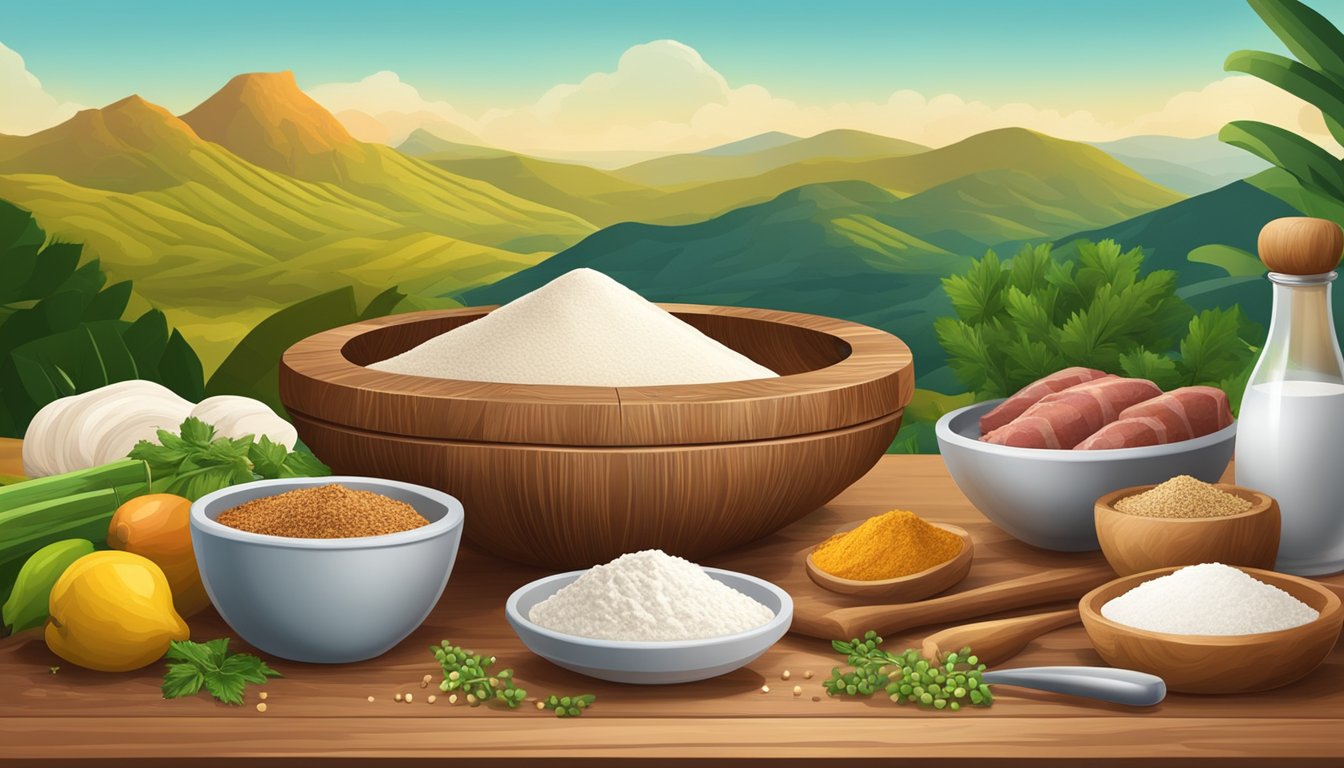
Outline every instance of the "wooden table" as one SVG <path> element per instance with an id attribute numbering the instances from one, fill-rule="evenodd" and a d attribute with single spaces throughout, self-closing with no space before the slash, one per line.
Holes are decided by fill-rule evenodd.
<path id="1" fill-rule="evenodd" d="M 228 707 L 205 697 L 164 701 L 159 695 L 160 665 L 122 676 L 88 672 L 58 661 L 33 632 L 0 641 L 0 765 L 95 761 L 110 765 L 174 765 L 197 757 L 218 765 L 298 763 L 316 757 L 356 760 L 488 760 L 492 765 L 754 763 L 765 765 L 895 762 L 903 757 L 940 765 L 984 765 L 987 761 L 1024 765 L 1344 765 L 1344 650 L 1337 649 L 1323 667 L 1291 689 L 1237 698 L 1171 695 L 1161 706 L 1142 711 L 1006 688 L 997 691 L 995 707 L 950 713 L 899 707 L 883 701 L 830 700 L 818 684 L 838 660 L 824 642 L 790 635 L 746 669 L 703 683 L 655 688 L 600 683 L 554 667 L 528 653 L 505 624 L 502 601 L 509 591 L 541 574 L 464 551 L 437 611 L 407 641 L 376 661 L 332 667 L 273 662 L 286 676 L 267 684 L 269 711 L 258 714 L 254 689 L 243 707 Z M 598 703 L 578 720 L 560 720 L 532 709 L 511 712 L 427 702 L 420 678 L 439 673 L 427 647 L 443 638 L 499 656 L 530 692 L 597 693 Z M 871 514 L 900 506 L 937 520 L 958 523 L 984 522 L 951 482 L 937 457 L 890 456 L 828 506 Z M 1101 664 L 1079 626 L 1045 636 L 1012 661 L 1012 665 Z M 191 621 L 194 639 L 207 639 L 231 633 L 212 611 Z M 896 649 L 917 643 L 930 629 L 887 639 Z M 412 704 L 393 702 L 398 691 L 415 694 Z M 790 695 L 794 684 L 804 685 L 804 696 Z M 1329 580 L 1344 590 L 1344 577 Z"/>

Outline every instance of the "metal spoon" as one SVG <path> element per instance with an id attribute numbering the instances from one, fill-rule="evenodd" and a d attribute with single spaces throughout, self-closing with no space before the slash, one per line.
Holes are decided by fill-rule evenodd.
<path id="1" fill-rule="evenodd" d="M 983 672 L 981 680 L 985 683 L 1034 689 L 1094 699 L 1131 706 L 1154 706 L 1165 698 L 1166 685 L 1160 677 L 1138 671 L 1105 667 L 1073 666 L 1043 666 Z"/>

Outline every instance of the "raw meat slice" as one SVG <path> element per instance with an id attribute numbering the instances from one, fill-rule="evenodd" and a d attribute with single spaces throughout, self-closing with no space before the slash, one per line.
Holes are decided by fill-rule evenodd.
<path id="1" fill-rule="evenodd" d="M 1062 449 L 1071 449 L 1105 425 L 1117 419 L 1121 411 L 1133 405 L 1161 394 L 1161 389 L 1148 380 L 1109 376 L 1083 383 L 1044 397 L 1009 424 L 986 435 L 983 439 L 992 443 L 1016 447 Z"/>
<path id="2" fill-rule="evenodd" d="M 1120 419 L 1106 426 L 1075 447 L 1079 450 L 1101 450 L 1178 442 L 1213 433 L 1230 425 L 1233 421 L 1226 394 L 1220 389 L 1204 386 L 1193 386 L 1178 389 L 1139 403 L 1124 410 L 1120 415 Z"/>
<path id="3" fill-rule="evenodd" d="M 1103 371 L 1082 367 L 1069 367 L 1037 380 L 1019 390 L 980 418 L 980 434 L 985 435 L 1011 422 L 1044 397 L 1082 383 L 1111 376 Z"/>

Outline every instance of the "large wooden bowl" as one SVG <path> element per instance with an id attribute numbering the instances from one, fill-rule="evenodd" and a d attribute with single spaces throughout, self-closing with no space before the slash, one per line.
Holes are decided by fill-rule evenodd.
<path id="1" fill-rule="evenodd" d="M 1215 562 L 1230 565 L 1269 569 L 1274 566 L 1279 546 L 1281 526 L 1279 506 L 1274 499 L 1263 493 L 1231 484 L 1216 484 L 1217 488 L 1250 501 L 1253 505 L 1248 511 L 1236 515 L 1204 518 L 1167 518 L 1140 516 L 1117 511 L 1114 506 L 1119 500 L 1153 489 L 1154 485 L 1136 486 L 1115 491 L 1097 499 L 1094 512 L 1097 534 L 1102 551 L 1111 567 L 1121 576 L 1171 566 L 1183 566 Z"/>
<path id="2" fill-rule="evenodd" d="M 1206 694 L 1246 693 L 1271 689 L 1295 682 L 1310 673 L 1329 655 L 1339 637 L 1344 619 L 1340 598 L 1330 589 L 1307 579 L 1254 568 L 1240 568 L 1250 576 L 1285 591 L 1321 614 L 1316 620 L 1292 629 L 1247 635 L 1181 635 L 1147 631 L 1111 621 L 1100 614 L 1103 605 L 1140 584 L 1179 569 L 1168 567 L 1123 577 L 1095 589 L 1080 600 L 1079 610 L 1082 621 L 1095 650 L 1111 666 L 1140 670 L 1162 677 L 1171 691 Z"/>
<path id="3" fill-rule="evenodd" d="M 279 393 L 303 441 L 337 473 L 371 475 L 437 487 L 462 499 L 468 513 L 464 534 L 469 544 L 509 559 L 556 568 L 584 568 L 639 549 L 656 548 L 690 558 L 703 557 L 766 536 L 827 502 L 870 469 L 892 441 L 914 389 L 910 350 L 897 337 L 873 328 L 829 318 L 768 310 L 676 304 L 661 306 L 712 337 L 782 375 L 772 379 L 704 385 L 608 388 L 466 382 L 380 372 L 364 367 L 487 314 L 493 307 L 411 313 L 342 326 L 305 339 L 283 354 Z"/>

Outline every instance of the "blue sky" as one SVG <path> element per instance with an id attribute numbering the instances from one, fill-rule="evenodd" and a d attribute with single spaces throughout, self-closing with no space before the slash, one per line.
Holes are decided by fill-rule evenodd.
<path id="1" fill-rule="evenodd" d="M 577 82 L 589 73 L 611 70 L 622 52 L 634 44 L 670 37 L 694 48 L 733 85 L 758 82 L 780 97 L 815 103 L 882 99 L 903 87 L 931 95 L 947 92 L 992 104 L 1023 100 L 1042 107 L 1124 111 L 1157 104 L 1176 91 L 1197 89 L 1223 76 L 1222 61 L 1234 48 L 1281 48 L 1242 0 L 1138 0 L 1126 3 L 1053 1 L 873 2 L 601 2 L 377 3 L 329 0 L 323 4 L 248 0 L 205 5 L 179 2 L 83 2 L 9 3 L 0 41 L 21 54 L 47 91 L 62 100 L 99 106 L 134 91 L 176 110 L 186 110 L 240 71 L 294 69 L 302 86 L 357 80 L 378 70 L 393 70 L 428 98 L 445 100 L 466 111 L 526 104 L 559 82 Z M 1316 0 L 1311 4 L 1337 23 L 1344 22 L 1344 0 Z"/>

